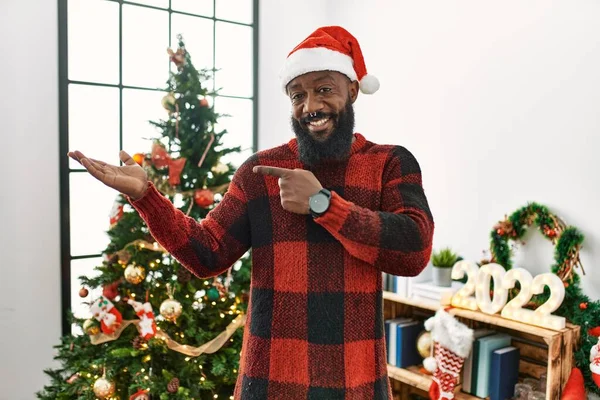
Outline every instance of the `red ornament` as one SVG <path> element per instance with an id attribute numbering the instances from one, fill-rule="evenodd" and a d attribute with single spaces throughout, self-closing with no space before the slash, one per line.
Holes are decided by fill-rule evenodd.
<path id="1" fill-rule="evenodd" d="M 138 165 L 142 166 L 145 158 L 145 154 L 141 153 L 137 153 L 133 155 L 133 159 Z"/>
<path id="2" fill-rule="evenodd" d="M 497 234 L 501 236 L 504 236 L 505 232 L 502 228 L 498 228 L 497 230 Z"/>
<path id="3" fill-rule="evenodd" d="M 119 294 L 118 289 L 119 283 L 120 285 L 120 280 L 119 280 L 110 284 L 103 286 L 103 296 L 110 300 L 114 300 Z"/>
<path id="4" fill-rule="evenodd" d="M 214 204 L 214 194 L 211 190 L 207 189 L 199 189 L 195 191 L 194 196 L 194 200 L 196 204 L 202 207 L 207 207 L 213 204 Z"/>
<path id="5" fill-rule="evenodd" d="M 199 103 L 201 107 L 208 107 L 209 105 L 208 100 L 206 98 L 202 98 Z"/>
<path id="6" fill-rule="evenodd" d="M 88 296 L 89 292 L 87 288 L 83 287 L 79 290 L 79 296 L 82 298 L 84 298 Z"/>
<path id="7" fill-rule="evenodd" d="M 170 158 L 165 148 L 159 143 L 155 142 L 152 146 L 151 156 L 152 162 L 157 169 L 162 169 L 168 166 Z"/>
<path id="8" fill-rule="evenodd" d="M 579 307 L 582 311 L 583 310 L 587 309 L 588 305 L 586 302 L 581 302 L 583 303 L 580 303 Z"/>
<path id="9" fill-rule="evenodd" d="M 555 229 L 548 229 L 546 233 L 549 238 L 553 238 L 556 237 L 557 234 Z"/>
<path id="10" fill-rule="evenodd" d="M 130 396 L 129 400 L 148 400 L 150 399 L 148 390 L 140 389 L 139 391 Z"/>
<path id="11" fill-rule="evenodd" d="M 170 185 L 174 186 L 180 184 L 180 176 L 183 169 L 187 160 L 183 157 L 176 160 L 169 160 L 169 181 Z"/>
<path id="12" fill-rule="evenodd" d="M 600 337 L 600 326 L 597 326 L 588 330 L 589 335 L 596 337 Z"/>

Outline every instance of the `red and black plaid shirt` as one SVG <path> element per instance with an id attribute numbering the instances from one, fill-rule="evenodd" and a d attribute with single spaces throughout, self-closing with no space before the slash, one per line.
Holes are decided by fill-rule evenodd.
<path id="1" fill-rule="evenodd" d="M 210 277 L 224 272 L 251 247 L 253 260 L 250 300 L 235 398 L 240 400 L 323 399 L 389 400 L 392 396 L 387 374 L 382 301 L 382 270 L 395 275 L 412 276 L 419 274 L 429 260 L 434 224 L 422 186 L 420 166 L 409 150 L 399 146 L 375 145 L 356 133 L 349 160 L 342 162 L 323 164 L 311 170 L 324 188 L 332 191 L 330 209 L 319 218 L 291 213 L 282 209 L 277 178 L 253 173 L 252 167 L 262 165 L 289 168 L 302 168 L 295 138 L 285 145 L 254 154 L 236 171 L 228 191 L 219 205 L 199 223 L 180 212 L 152 186 L 144 197 L 132 203 L 147 223 L 156 240 L 198 277 Z"/>

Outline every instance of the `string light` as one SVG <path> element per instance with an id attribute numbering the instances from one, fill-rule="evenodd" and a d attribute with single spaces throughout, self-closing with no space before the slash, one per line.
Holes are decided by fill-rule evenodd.
<path id="1" fill-rule="evenodd" d="M 214 306 L 216 305 L 216 302 L 213 301 L 211 304 Z"/>
<path id="2" fill-rule="evenodd" d="M 185 360 L 187 363 L 190 359 L 190 357 L 186 357 Z"/>
<path id="3" fill-rule="evenodd" d="M 202 377 L 199 379 L 203 382 L 206 380 L 204 379 L 206 378 Z"/>

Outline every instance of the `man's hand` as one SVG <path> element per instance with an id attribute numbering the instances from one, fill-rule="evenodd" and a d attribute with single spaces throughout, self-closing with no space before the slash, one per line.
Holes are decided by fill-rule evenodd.
<path id="1" fill-rule="evenodd" d="M 69 152 L 68 156 L 79 162 L 94 177 L 106 185 L 128 196 L 134 200 L 141 198 L 145 193 L 148 187 L 148 180 L 147 175 L 143 168 L 134 161 L 125 151 L 121 151 L 119 155 L 121 160 L 125 165 L 123 166 L 114 166 L 101 161 L 89 158 L 79 151 Z"/>
<path id="2" fill-rule="evenodd" d="M 309 214 L 309 198 L 323 188 L 312 172 L 300 169 L 289 169 L 265 166 L 255 166 L 252 172 L 279 178 L 280 195 L 283 208 L 288 211 L 299 214 Z"/>

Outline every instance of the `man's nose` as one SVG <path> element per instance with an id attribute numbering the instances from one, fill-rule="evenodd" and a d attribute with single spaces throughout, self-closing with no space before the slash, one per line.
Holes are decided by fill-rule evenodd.
<path id="1" fill-rule="evenodd" d="M 323 109 L 323 103 L 320 98 L 319 96 L 313 95 L 307 95 L 304 103 L 303 112 L 304 114 L 308 114 L 320 111 Z"/>

